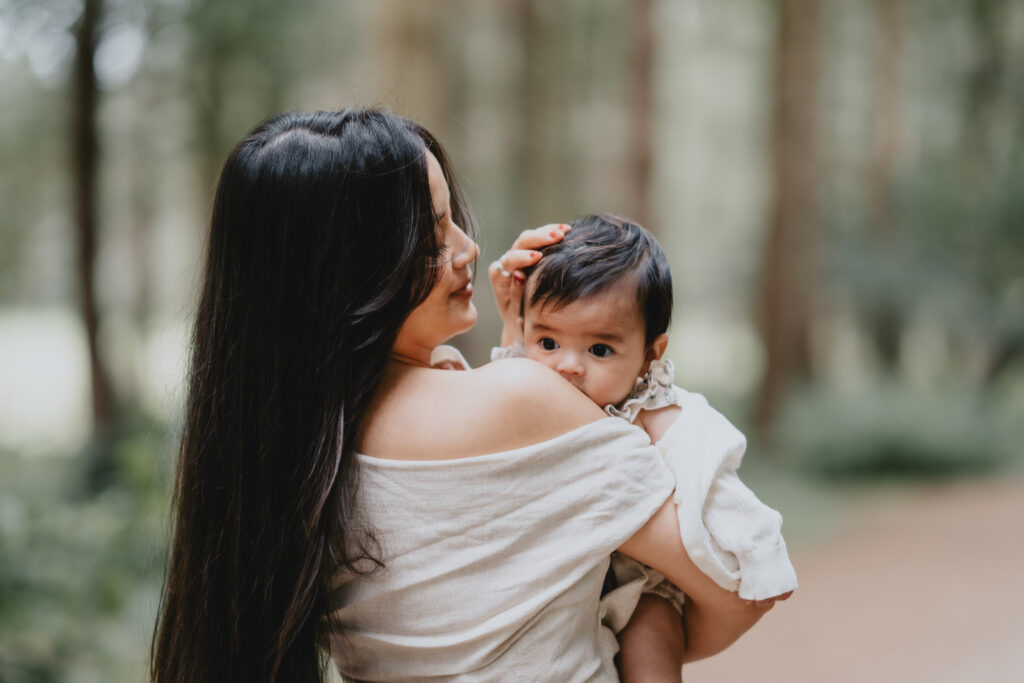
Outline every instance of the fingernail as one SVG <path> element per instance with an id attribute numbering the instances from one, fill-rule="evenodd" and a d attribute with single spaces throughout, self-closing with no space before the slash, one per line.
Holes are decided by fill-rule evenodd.
<path id="1" fill-rule="evenodd" d="M 554 230 L 549 233 L 551 237 L 556 238 L 556 237 L 560 237 L 561 235 L 560 231 L 556 230 Z"/>
<path id="2" fill-rule="evenodd" d="M 534 258 L 540 257 L 542 252 L 534 250 L 530 252 L 530 256 Z"/>
<path id="3" fill-rule="evenodd" d="M 525 282 L 525 278 L 521 275 L 517 273 L 512 276 L 514 280 L 517 285 L 521 285 Z"/>
<path id="4" fill-rule="evenodd" d="M 560 227 L 563 231 L 567 231 L 571 229 L 571 225 L 567 224 L 560 224 Z"/>

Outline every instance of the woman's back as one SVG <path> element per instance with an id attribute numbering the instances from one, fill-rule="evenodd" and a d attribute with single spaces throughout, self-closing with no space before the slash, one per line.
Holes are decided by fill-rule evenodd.
<path id="1" fill-rule="evenodd" d="M 329 601 L 340 632 L 332 636 L 331 653 L 343 674 L 357 679 L 408 680 L 433 677 L 481 679 L 616 680 L 612 657 L 617 647 L 613 635 L 599 625 L 598 600 L 610 553 L 640 528 L 661 505 L 673 487 L 672 478 L 642 432 L 609 417 L 530 446 L 473 457 L 415 460 L 360 456 L 361 483 L 357 500 L 357 518 L 375 531 L 385 568 L 364 576 L 340 571 Z"/>

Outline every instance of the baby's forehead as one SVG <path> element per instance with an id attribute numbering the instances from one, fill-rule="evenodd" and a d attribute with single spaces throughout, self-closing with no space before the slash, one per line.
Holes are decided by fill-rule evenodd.
<path id="1" fill-rule="evenodd" d="M 644 320 L 633 284 L 627 281 L 605 289 L 589 296 L 565 302 L 560 302 L 550 299 L 524 308 L 524 320 L 543 323 L 558 322 L 580 328 L 632 329 L 638 324 L 642 324 Z"/>

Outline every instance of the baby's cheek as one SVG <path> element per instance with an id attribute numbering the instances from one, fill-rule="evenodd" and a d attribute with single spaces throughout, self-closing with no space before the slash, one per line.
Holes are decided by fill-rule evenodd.
<path id="1" fill-rule="evenodd" d="M 636 375 L 627 374 L 608 379 L 606 388 L 609 400 L 605 402 L 617 405 L 626 399 L 634 388 L 636 379 Z"/>
<path id="2" fill-rule="evenodd" d="M 527 348 L 526 354 L 527 358 L 541 363 L 555 370 L 554 364 L 554 360 L 550 355 L 541 353 L 539 347 L 532 345 Z"/>

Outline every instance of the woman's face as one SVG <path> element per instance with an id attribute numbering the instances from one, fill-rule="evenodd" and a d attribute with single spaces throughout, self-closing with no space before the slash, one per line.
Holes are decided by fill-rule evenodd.
<path id="1" fill-rule="evenodd" d="M 404 354 L 414 353 L 414 349 L 429 351 L 453 336 L 469 329 L 476 322 L 477 312 L 472 302 L 471 265 L 479 256 L 479 248 L 454 221 L 451 213 L 449 188 L 439 163 L 433 154 L 426 151 L 428 177 L 434 212 L 444 241 L 441 257 L 443 263 L 440 276 L 434 288 L 425 300 L 411 312 L 400 330 L 395 349 Z"/>

